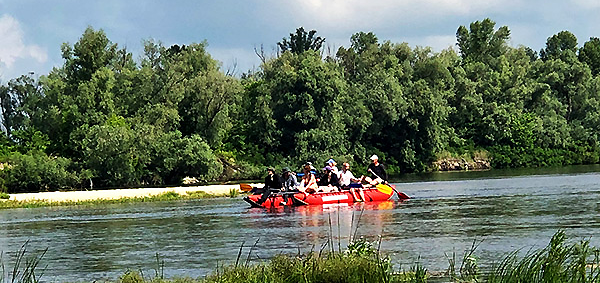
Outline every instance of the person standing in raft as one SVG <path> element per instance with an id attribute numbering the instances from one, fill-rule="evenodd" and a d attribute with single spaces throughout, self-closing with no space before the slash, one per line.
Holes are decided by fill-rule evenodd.
<path id="1" fill-rule="evenodd" d="M 377 155 L 371 156 L 372 163 L 367 167 L 367 172 L 371 173 L 371 177 L 365 176 L 361 176 L 361 183 L 373 186 L 375 186 L 382 183 L 385 184 L 387 183 L 388 177 L 383 164 L 379 163 L 379 159 Z"/>
<path id="2" fill-rule="evenodd" d="M 296 175 L 292 172 L 291 171 L 289 167 L 285 167 L 282 171 L 282 190 L 283 194 L 282 194 L 284 205 L 288 203 L 289 193 L 298 192 L 299 192 L 298 188 L 299 184 L 297 180 Z"/>
<path id="3" fill-rule="evenodd" d="M 268 174 L 265 179 L 263 191 L 263 193 L 260 200 L 257 202 L 259 205 L 265 202 L 271 194 L 271 193 L 275 192 L 279 192 L 281 189 L 281 181 L 279 177 L 275 172 L 275 168 L 270 167 L 266 169 Z"/>
<path id="4" fill-rule="evenodd" d="M 307 193 L 315 193 L 318 189 L 317 181 L 316 178 L 311 171 L 315 169 L 312 165 L 311 163 L 307 163 L 303 166 L 303 170 L 304 176 L 303 174 L 302 179 L 299 187 L 297 188 L 302 192 L 306 194 Z"/>

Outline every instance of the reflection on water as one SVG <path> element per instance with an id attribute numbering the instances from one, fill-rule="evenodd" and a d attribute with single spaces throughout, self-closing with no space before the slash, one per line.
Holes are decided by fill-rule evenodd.
<path id="1" fill-rule="evenodd" d="M 406 267 L 419 258 L 429 270 L 443 271 L 448 265 L 446 257 L 454 252 L 459 256 L 476 240 L 483 240 L 476 253 L 482 263 L 498 259 L 507 252 L 519 249 L 526 250 L 545 246 L 556 231 L 563 228 L 572 239 L 591 239 L 592 245 L 600 246 L 598 239 L 590 237 L 600 232 L 600 174 L 569 171 L 551 175 L 538 174 L 515 177 L 490 176 L 464 180 L 462 173 L 454 180 L 397 183 L 397 187 L 414 198 L 402 203 L 394 201 L 323 206 L 310 206 L 269 210 L 251 209 L 239 198 L 153 203 L 4 210 L 0 211 L 0 250 L 7 252 L 15 251 L 28 240 L 30 249 L 49 249 L 44 261 L 48 266 L 43 279 L 50 281 L 82 281 L 114 279 L 128 269 L 143 269 L 145 274 L 153 274 L 156 252 L 164 259 L 166 276 L 185 275 L 196 277 L 212 272 L 217 264 L 234 263 L 242 245 L 244 259 L 252 249 L 252 260 L 266 259 L 279 253 L 293 253 L 344 248 L 352 236 L 363 237 L 371 242 L 382 236 L 381 250 L 392 257 L 395 263 Z"/>

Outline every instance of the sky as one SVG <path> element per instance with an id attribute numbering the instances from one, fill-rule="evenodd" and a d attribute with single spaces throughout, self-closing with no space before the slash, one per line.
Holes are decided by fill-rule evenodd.
<path id="1" fill-rule="evenodd" d="M 429 46 L 436 52 L 451 47 L 456 49 L 455 33 L 459 26 L 489 18 L 496 22 L 496 28 L 507 25 L 511 31 L 510 46 L 525 45 L 537 51 L 544 47 L 547 38 L 565 29 L 576 35 L 580 46 L 593 37 L 600 37 L 600 0 L 333 0 L 149 0 L 0 0 L 0 82 L 4 83 L 23 74 L 46 75 L 54 68 L 63 65 L 60 48 L 63 43 L 75 44 L 87 27 L 104 30 L 110 40 L 133 53 L 138 60 L 143 52 L 143 41 L 151 39 L 162 42 L 165 46 L 207 42 L 209 54 L 221 62 L 223 71 L 232 70 L 239 74 L 259 67 L 260 61 L 254 50 L 263 47 L 268 56 L 274 54 L 277 43 L 301 26 L 308 30 L 316 30 L 318 36 L 326 38 L 325 46 L 334 53 L 340 46 L 349 47 L 351 35 L 358 32 L 373 32 L 381 42 L 407 43 L 412 46 Z"/>

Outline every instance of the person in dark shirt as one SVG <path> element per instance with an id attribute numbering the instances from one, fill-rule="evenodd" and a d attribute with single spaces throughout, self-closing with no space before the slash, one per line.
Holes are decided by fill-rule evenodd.
<path id="1" fill-rule="evenodd" d="M 268 174 L 265 178 L 265 184 L 263 189 L 263 193 L 260 200 L 256 203 L 261 204 L 266 201 L 271 194 L 271 193 L 275 192 L 279 192 L 281 189 L 282 183 L 279 177 L 275 172 L 275 168 L 270 167 L 266 169 Z"/>
<path id="2" fill-rule="evenodd" d="M 379 159 L 377 155 L 371 156 L 372 163 L 368 166 L 367 170 L 372 176 L 361 176 L 361 183 L 368 184 L 374 186 L 378 184 L 383 183 L 383 184 L 387 183 L 388 177 L 383 164 L 379 163 Z"/>
<path id="3" fill-rule="evenodd" d="M 285 167 L 282 171 L 282 179 L 281 177 L 282 183 L 282 194 L 284 206 L 285 205 L 289 204 L 288 203 L 289 196 L 296 192 L 299 192 L 298 187 L 300 185 L 297 180 L 295 173 L 291 171 L 289 167 Z"/>
<path id="4" fill-rule="evenodd" d="M 338 175 L 332 172 L 332 168 L 329 166 L 325 166 L 327 167 L 323 168 L 324 174 L 320 179 L 318 183 L 319 186 L 325 186 L 330 187 L 330 190 L 339 190 L 340 185 Z"/>

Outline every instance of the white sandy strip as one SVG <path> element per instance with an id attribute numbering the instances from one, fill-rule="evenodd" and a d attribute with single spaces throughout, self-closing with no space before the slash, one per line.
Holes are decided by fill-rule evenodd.
<path id="1" fill-rule="evenodd" d="M 77 191 L 53 192 L 28 193 L 16 194 L 10 194 L 10 200 L 36 200 L 59 201 L 77 201 L 103 199 L 115 199 L 124 198 L 143 197 L 162 194 L 163 193 L 172 191 L 184 196 L 187 192 L 202 191 L 210 194 L 219 195 L 227 194 L 233 189 L 239 190 L 241 185 L 209 185 L 207 186 L 172 187 L 156 188 L 143 188 L 125 189 L 103 190 Z M 259 184 L 250 184 L 253 186 L 262 186 Z"/>

